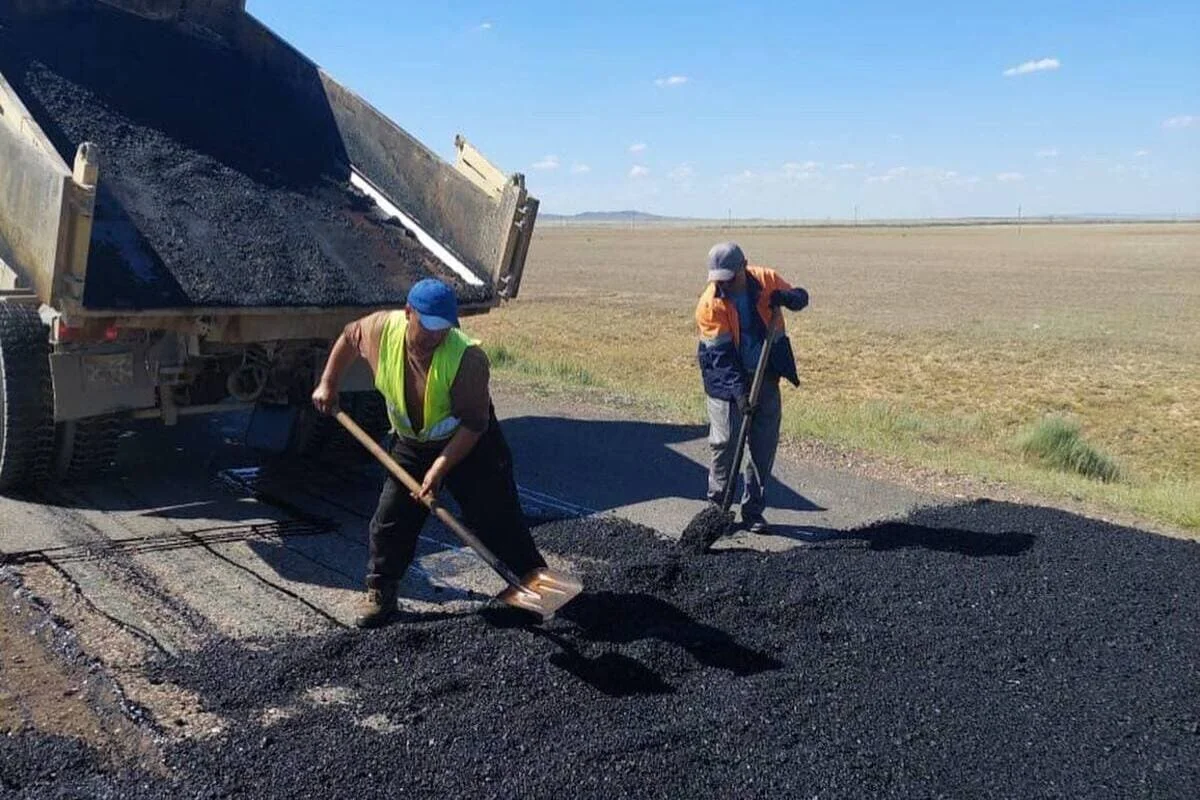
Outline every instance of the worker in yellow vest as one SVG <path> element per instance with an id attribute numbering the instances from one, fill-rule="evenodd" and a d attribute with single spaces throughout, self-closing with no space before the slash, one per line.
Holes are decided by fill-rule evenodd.
<path id="1" fill-rule="evenodd" d="M 546 565 L 532 538 L 521 509 L 514 477 L 511 453 L 496 418 L 489 391 L 489 360 L 481 348 L 458 328 L 457 302 L 451 286 L 428 278 L 411 287 L 405 310 L 376 312 L 348 324 L 333 347 L 311 401 L 322 414 L 336 413 L 340 381 L 347 368 L 360 356 L 368 362 L 375 376 L 375 385 L 385 399 L 394 436 L 391 454 L 407 472 L 423 478 L 421 495 L 435 496 L 444 483 L 461 506 L 465 522 L 487 546 L 519 576 Z M 414 558 L 418 537 L 429 513 L 427 507 L 389 475 L 369 527 L 370 552 L 364 606 L 355 623 L 360 627 L 379 627 L 397 617 L 397 585 Z"/>

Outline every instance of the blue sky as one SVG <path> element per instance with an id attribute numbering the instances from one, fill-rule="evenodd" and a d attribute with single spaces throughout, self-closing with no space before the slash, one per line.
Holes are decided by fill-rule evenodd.
<path id="1" fill-rule="evenodd" d="M 995 215 L 1102 212 L 1200 214 L 1200 3 L 1167 1 L 1150 4 L 1009 2 L 981 10 L 965 4 L 639 2 L 622 11 L 611 3 L 385 3 L 378 0 L 248 0 L 248 10 L 446 159 L 452 158 L 454 135 L 461 132 L 506 172 L 523 172 L 546 213 L 635 208 L 662 214 L 715 217 L 850 218 L 856 205 L 863 218 Z"/>

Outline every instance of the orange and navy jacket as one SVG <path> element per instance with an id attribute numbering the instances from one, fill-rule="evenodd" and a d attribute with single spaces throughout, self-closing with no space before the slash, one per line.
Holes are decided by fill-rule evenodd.
<path id="1" fill-rule="evenodd" d="M 710 281 L 699 301 L 695 314 L 699 333 L 698 360 L 706 394 L 715 399 L 732 400 L 749 394 L 752 377 L 744 368 L 740 353 L 740 323 L 735 303 L 723 292 L 718 283 Z M 793 287 L 775 271 L 766 267 L 747 266 L 747 290 L 752 307 L 756 309 L 754 327 L 764 341 L 772 314 L 771 299 L 775 295 L 779 304 L 793 310 L 801 310 L 808 305 L 808 294 L 804 289 Z M 769 355 L 768 372 L 786 379 L 794 385 L 799 385 L 794 355 L 785 328 L 781 328 Z"/>

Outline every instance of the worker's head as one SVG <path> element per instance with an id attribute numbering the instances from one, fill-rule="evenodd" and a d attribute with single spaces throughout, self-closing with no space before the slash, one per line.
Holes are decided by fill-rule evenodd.
<path id="1" fill-rule="evenodd" d="M 406 315 L 409 322 L 406 339 L 411 351 L 417 356 L 424 356 L 433 352 L 447 336 L 450 329 L 458 325 L 457 301 L 453 288 L 437 279 L 425 279 L 418 282 L 410 289 L 407 300 Z"/>
<path id="2" fill-rule="evenodd" d="M 717 283 L 726 289 L 731 288 L 736 290 L 745 287 L 745 271 L 747 260 L 741 248 L 735 242 L 723 242 L 712 247 L 709 252 L 707 260 L 708 272 L 708 281 Z"/>

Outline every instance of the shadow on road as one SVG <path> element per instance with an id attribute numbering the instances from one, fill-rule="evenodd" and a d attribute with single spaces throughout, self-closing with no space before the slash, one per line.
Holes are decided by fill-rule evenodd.
<path id="1" fill-rule="evenodd" d="M 497 607 L 481 610 L 481 615 L 495 627 L 529 627 L 531 633 L 554 642 L 560 649 L 549 661 L 609 696 L 624 696 L 672 693 L 675 688 L 651 667 L 623 653 L 608 648 L 594 658 L 584 652 L 590 644 L 623 645 L 652 639 L 683 649 L 700 664 L 742 677 L 783 668 L 784 662 L 741 644 L 724 631 L 698 621 L 666 600 L 646 593 L 601 592 L 584 592 L 559 612 L 558 618 L 573 623 L 574 627 L 561 632 L 531 626 L 531 617 L 523 612 Z"/>
<path id="2" fill-rule="evenodd" d="M 704 499 L 707 486 L 707 468 L 671 447 L 708 436 L 707 426 L 615 420 L 584 420 L 535 416 L 510 418 L 502 422 L 505 435 L 513 450 L 518 482 L 601 511 L 669 497 Z M 768 488 L 768 503 L 772 508 L 799 511 L 821 511 L 825 509 L 773 478 Z"/>

